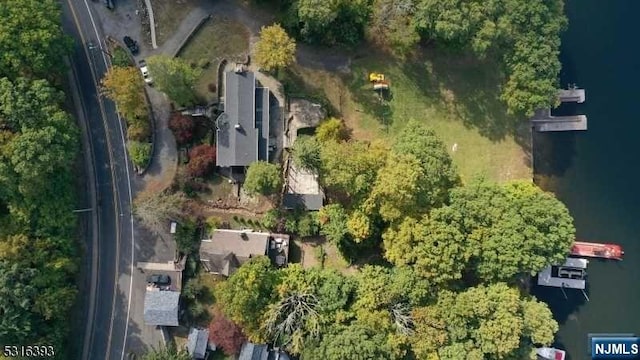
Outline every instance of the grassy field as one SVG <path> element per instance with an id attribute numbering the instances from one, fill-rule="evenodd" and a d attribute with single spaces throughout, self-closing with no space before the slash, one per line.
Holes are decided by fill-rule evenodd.
<path id="1" fill-rule="evenodd" d="M 438 53 L 435 49 L 412 59 L 398 61 L 372 51 L 356 56 L 351 65 L 351 73 L 340 75 L 322 70 L 293 66 L 292 72 L 296 78 L 304 82 L 311 93 L 322 92 L 335 111 L 342 116 L 353 132 L 353 137 L 358 139 L 389 138 L 402 129 L 407 120 L 414 119 L 422 121 L 437 132 L 446 145 L 465 181 L 478 175 L 499 181 L 514 179 L 531 179 L 528 129 L 522 120 L 506 115 L 506 108 L 499 98 L 499 71 L 493 64 L 455 54 Z M 368 78 L 369 72 L 382 72 L 390 82 L 390 93 L 382 97 L 374 92 Z"/>
<path id="2" fill-rule="evenodd" d="M 240 23 L 223 18 L 214 16 L 204 25 L 199 30 L 193 37 L 181 52 L 179 56 L 196 65 L 205 62 L 210 62 L 210 64 L 203 72 L 199 81 L 196 86 L 196 91 L 199 96 L 208 102 L 212 100 L 214 95 L 208 88 L 210 84 L 217 84 L 217 66 L 220 60 L 224 58 L 233 61 L 244 58 L 249 49 L 249 38 L 250 34 L 247 28 Z"/>

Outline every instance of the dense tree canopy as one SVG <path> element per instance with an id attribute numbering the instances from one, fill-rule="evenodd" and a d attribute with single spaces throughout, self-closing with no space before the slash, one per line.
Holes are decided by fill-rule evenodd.
<path id="1" fill-rule="evenodd" d="M 240 327 L 225 317 L 223 313 L 218 309 L 216 308 L 211 322 L 209 328 L 209 340 L 221 348 L 227 356 L 235 356 L 240 352 L 242 345 L 246 340 L 246 339 Z"/>
<path id="2" fill-rule="evenodd" d="M 58 358 L 66 358 L 64 343 L 68 328 L 69 310 L 75 302 L 76 293 L 74 276 L 77 271 L 75 241 L 75 217 L 72 211 L 75 206 L 73 169 L 78 148 L 78 131 L 73 120 L 62 108 L 64 95 L 44 80 L 33 79 L 38 75 L 46 73 L 52 78 L 61 75 L 55 66 L 62 64 L 62 53 L 67 45 L 61 36 L 61 30 L 55 28 L 57 17 L 48 17 L 42 24 L 42 30 L 29 21 L 43 17 L 42 10 L 47 9 L 54 15 L 58 13 L 56 5 L 48 1 L 38 2 L 26 1 L 2 3 L 0 10 L 5 16 L 33 16 L 28 20 L 3 17 L 2 32 L 8 36 L 25 36 L 24 43 L 35 44 L 41 42 L 40 52 L 29 62 L 25 62 L 26 53 L 20 53 L 12 46 L 25 44 L 6 37 L 0 40 L 0 47 L 4 49 L 0 62 L 0 74 L 13 76 L 0 78 L 0 225 L 0 331 L 0 344 L 46 343 L 55 346 Z M 63 42 L 59 44 L 44 44 L 45 40 Z M 32 14 L 20 14 L 31 8 Z M 30 77 L 12 77 L 21 73 Z M 11 28 L 19 25 L 25 28 L 19 29 Z M 23 51 L 36 51 L 24 47 Z M 17 42 L 9 45 L 4 41 Z M 45 67 L 52 67 L 47 73 Z"/>
<path id="3" fill-rule="evenodd" d="M 193 68 L 184 60 L 178 57 L 174 58 L 161 55 L 154 55 L 147 59 L 150 75 L 158 89 L 163 92 L 173 101 L 179 106 L 190 106 L 195 104 L 197 99 L 193 88 L 201 72 L 199 68 Z"/>
<path id="4" fill-rule="evenodd" d="M 321 155 L 322 167 L 320 175 L 322 183 L 331 191 L 344 194 L 353 202 L 358 203 L 368 196 L 375 181 L 378 170 L 384 166 L 388 150 L 385 144 L 378 142 L 371 143 L 356 141 L 339 143 L 332 141 L 323 142 Z"/>
<path id="5" fill-rule="evenodd" d="M 279 166 L 274 164 L 263 161 L 256 161 L 258 162 L 251 163 L 247 170 L 245 181 L 242 187 L 250 194 L 255 194 L 270 195 L 279 191 L 282 184 L 282 175 Z"/>
<path id="6" fill-rule="evenodd" d="M 218 303 L 222 305 L 224 314 L 231 320 L 242 327 L 244 332 L 250 340 L 256 342 L 265 340 L 265 334 L 260 325 L 264 319 L 266 308 L 275 301 L 274 296 L 276 287 L 280 281 L 280 275 L 271 265 L 269 258 L 265 257 L 258 257 L 243 265 L 226 281 L 219 286 L 216 293 Z"/>
<path id="7" fill-rule="evenodd" d="M 331 1 L 313 0 L 288 0 L 289 6 L 286 21 L 286 25 L 303 39 L 309 42 L 330 45 L 340 43 L 354 45 L 362 38 L 369 15 L 369 0 L 335 0 Z"/>
<path id="8" fill-rule="evenodd" d="M 0 56 L 0 77 L 14 78 L 21 76 L 51 79 L 55 76 L 60 76 L 64 69 L 64 58 L 71 50 L 71 40 L 64 35 L 61 27 L 60 4 L 54 0 L 5 0 L 0 3 L 0 17 L 2 21 L 0 25 Z"/>
<path id="9" fill-rule="evenodd" d="M 203 144 L 191 149 L 189 153 L 189 162 L 187 165 L 187 170 L 188 174 L 194 177 L 202 177 L 209 174 L 215 166 L 216 156 L 216 150 L 214 146 Z"/>
<path id="10" fill-rule="evenodd" d="M 255 60 L 263 70 L 269 71 L 281 69 L 286 67 L 295 61 L 295 55 L 296 45 L 294 40 L 290 38 L 284 29 L 278 24 L 261 28 L 259 41 L 256 43 L 254 52 Z"/>
<path id="11" fill-rule="evenodd" d="M 423 0 L 418 3 L 415 16 L 417 27 L 426 37 L 436 39 L 459 48 L 468 48 L 481 57 L 496 54 L 502 62 L 507 79 L 502 95 L 511 113 L 532 115 L 536 109 L 548 107 L 556 103 L 557 79 L 561 66 L 559 59 L 560 33 L 566 26 L 567 21 L 563 13 L 563 0 L 557 0 L 532 3 L 525 0 L 494 0 L 490 1 L 474 0 L 457 1 L 451 0 Z"/>
<path id="12" fill-rule="evenodd" d="M 534 345 L 549 345 L 553 340 L 553 334 L 558 330 L 558 326 L 547 306 L 532 298 L 521 298 L 518 290 L 501 283 L 492 285 L 475 287 L 458 294 L 447 291 L 440 292 L 437 303 L 429 306 L 415 309 L 414 314 L 416 326 L 416 334 L 413 340 L 413 348 L 418 358 L 425 359 L 431 358 L 436 353 L 441 360 L 474 359 L 497 359 L 520 358 L 529 353 Z"/>

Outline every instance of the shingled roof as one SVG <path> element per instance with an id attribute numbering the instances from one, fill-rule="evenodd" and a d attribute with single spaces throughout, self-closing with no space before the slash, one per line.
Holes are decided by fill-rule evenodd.
<path id="1" fill-rule="evenodd" d="M 146 292 L 144 303 L 144 317 L 145 323 L 149 325 L 170 326 L 179 326 L 178 317 L 179 301 L 180 293 L 175 291 L 166 291 L 150 290 Z"/>
<path id="2" fill-rule="evenodd" d="M 216 122 L 217 129 L 216 134 L 216 164 L 222 167 L 247 166 L 251 163 L 260 160 L 268 160 L 269 116 L 269 92 L 267 88 L 257 87 L 254 72 L 236 72 L 230 71 L 225 73 L 224 92 L 224 113 L 219 116 Z"/>
<path id="3" fill-rule="evenodd" d="M 204 359 L 206 355 L 209 333 L 209 329 L 200 329 L 192 328 L 189 333 L 188 337 L 187 346 L 188 353 L 195 359 Z"/>

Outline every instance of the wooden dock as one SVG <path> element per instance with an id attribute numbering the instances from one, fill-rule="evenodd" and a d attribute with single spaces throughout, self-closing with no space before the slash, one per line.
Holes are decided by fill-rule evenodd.
<path id="1" fill-rule="evenodd" d="M 565 90 L 563 89 L 559 90 L 558 96 L 561 102 L 570 102 L 583 103 L 586 99 L 585 94 L 585 90 L 583 89 L 572 88 L 572 89 Z"/>
<path id="2" fill-rule="evenodd" d="M 582 131 L 587 130 L 587 119 L 586 115 L 558 116 L 551 116 L 551 109 L 539 109 L 530 121 L 534 129 L 539 132 L 575 131 Z M 586 100 L 584 89 L 573 88 L 568 90 L 559 90 L 558 95 L 560 101 L 564 103 L 573 102 L 582 103 Z"/>

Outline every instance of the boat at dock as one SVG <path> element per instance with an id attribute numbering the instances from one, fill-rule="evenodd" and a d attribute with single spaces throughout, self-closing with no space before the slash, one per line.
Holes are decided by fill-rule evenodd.
<path id="1" fill-rule="evenodd" d="M 538 357 L 538 359 L 543 360 L 565 360 L 566 356 L 566 352 L 563 350 L 547 347 L 541 347 L 543 348 L 538 348 L 536 349 L 536 353 Z"/>
<path id="2" fill-rule="evenodd" d="M 571 249 L 570 255 L 573 256 L 589 257 L 618 260 L 622 260 L 624 252 L 621 246 L 616 244 L 590 243 L 589 242 L 575 241 Z"/>

